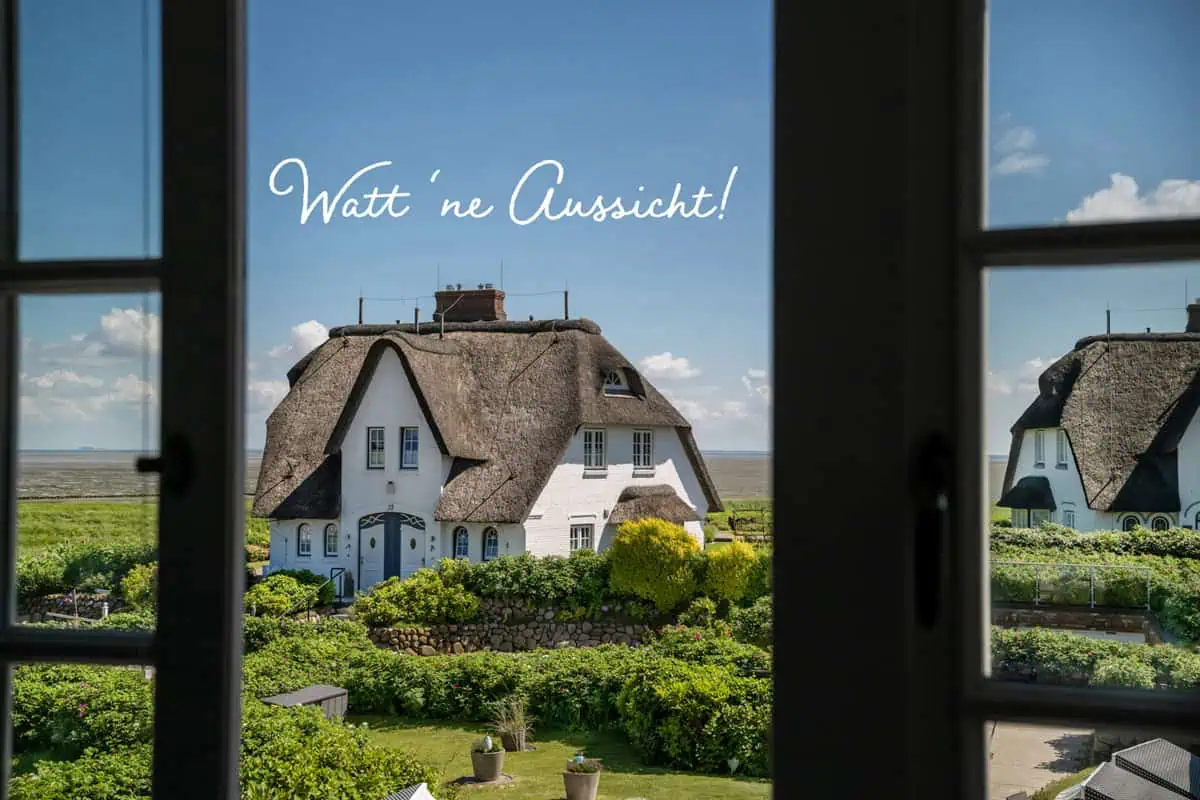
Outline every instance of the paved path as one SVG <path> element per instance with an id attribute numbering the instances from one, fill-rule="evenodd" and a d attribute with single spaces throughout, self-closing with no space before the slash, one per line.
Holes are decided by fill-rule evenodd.
<path id="1" fill-rule="evenodd" d="M 989 764 L 989 800 L 1004 800 L 1012 794 L 1023 791 L 1031 795 L 1043 786 L 1060 777 L 1074 773 L 1086 766 L 1091 744 L 1091 729 L 1064 729 L 1012 723 L 998 723 L 991 741 L 991 758 Z"/>

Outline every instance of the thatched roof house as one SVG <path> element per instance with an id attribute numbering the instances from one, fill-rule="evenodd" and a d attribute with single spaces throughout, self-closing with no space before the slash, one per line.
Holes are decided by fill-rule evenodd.
<path id="1" fill-rule="evenodd" d="M 601 334 L 600 328 L 591 320 L 487 321 L 348 326 L 331 329 L 327 341 L 295 364 L 288 373 L 290 391 L 267 420 L 267 439 L 252 513 L 274 519 L 336 519 L 340 512 L 344 468 L 340 456 L 347 429 L 383 355 L 398 355 L 439 450 L 453 461 L 433 513 L 436 521 L 518 523 L 526 518 L 573 438 L 584 425 L 666 427 L 674 430 L 711 511 L 722 507 L 687 420 Z M 635 504 L 682 520 L 699 518 L 669 487 L 654 487 L 658 493 L 622 495 L 623 515 Z M 616 397 L 603 391 L 606 377 L 618 373 L 628 390 Z"/>
<path id="2" fill-rule="evenodd" d="M 1012 427 L 1012 440 L 1000 505 L 1017 509 L 1053 509 L 1066 501 L 1094 511 L 1119 515 L 1127 511 L 1140 524 L 1154 514 L 1178 514 L 1200 498 L 1200 474 L 1191 475 L 1187 452 L 1182 457 L 1184 482 L 1181 486 L 1181 450 L 1186 434 L 1200 404 L 1200 304 L 1188 308 L 1198 318 L 1182 333 L 1111 334 L 1085 337 L 1039 376 L 1039 394 Z M 1046 430 L 1060 432 L 1055 454 L 1034 453 L 1046 446 L 1033 437 Z"/>

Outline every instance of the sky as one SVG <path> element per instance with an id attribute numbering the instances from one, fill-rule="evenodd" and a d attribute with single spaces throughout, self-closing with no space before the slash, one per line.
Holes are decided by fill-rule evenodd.
<path id="1" fill-rule="evenodd" d="M 326 335 L 327 328 L 354 322 L 363 293 L 366 322 L 410 321 L 415 304 L 427 320 L 435 285 L 495 282 L 506 290 L 512 318 L 561 315 L 561 295 L 569 287 L 571 315 L 591 317 L 692 422 L 704 450 L 763 450 L 770 446 L 771 13 L 768 2 L 442 3 L 249 1 L 248 447 L 262 446 L 266 416 L 286 392 L 285 370 Z M 1200 212 L 1200 150 L 1191 136 L 1200 117 L 1200 60 L 1188 33 L 1200 26 L 1200 7 L 1187 0 L 1006 0 L 990 12 L 986 223 L 993 226 L 1079 224 Z M 158 254 L 158 73 L 145 71 L 140 0 L 28 2 L 22 10 L 22 254 L 30 258 Z M 156 415 L 157 300 L 143 297 L 31 298 L 23 304 L 22 447 L 143 447 Z M 995 270 L 987 278 L 986 450 L 1005 453 L 1009 427 L 1036 394 L 1036 376 L 1083 336 L 1103 332 L 1107 307 L 1115 331 L 1182 330 L 1187 296 L 1200 296 L 1200 264 L 1090 270 Z M 706 218 L 562 219 L 516 224 L 508 209 L 522 175 L 538 162 L 556 159 L 565 170 L 552 210 L 566 197 L 669 197 L 677 183 L 683 198 L 704 186 L 713 195 Z M 312 196 L 336 193 L 358 171 L 382 163 L 352 184 L 343 198 L 375 187 L 409 193 L 372 218 L 332 217 L 326 225 L 319 205 L 302 225 L 304 173 Z M 553 175 L 537 170 L 519 193 L 513 213 L 520 222 L 533 214 Z M 441 215 L 442 200 L 475 198 L 494 211 L 482 220 Z M 149 117 L 142 108 L 144 76 L 150 89 Z M 737 166 L 724 209 L 716 207 Z"/>

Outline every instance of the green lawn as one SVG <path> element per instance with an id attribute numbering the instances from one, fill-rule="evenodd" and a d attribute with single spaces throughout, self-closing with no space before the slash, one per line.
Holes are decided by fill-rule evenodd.
<path id="1" fill-rule="evenodd" d="M 1011 510 L 1007 508 L 1002 508 L 993 504 L 991 507 L 991 521 L 996 522 L 1002 520 L 1011 520 Z"/>
<path id="2" fill-rule="evenodd" d="M 771 797 L 771 783 L 764 781 L 686 774 L 643 765 L 623 737 L 614 733 L 579 734 L 535 731 L 533 742 L 537 749 L 531 752 L 506 754 L 503 771 L 515 780 L 509 785 L 485 788 L 473 787 L 463 794 L 468 797 L 502 797 L 514 800 L 556 800 L 564 797 L 562 770 L 568 759 L 581 749 L 587 756 L 601 759 L 605 769 L 600 780 L 598 800 L 764 800 Z M 355 723 L 367 721 L 374 743 L 407 750 L 429 765 L 443 770 L 447 780 L 471 775 L 470 746 L 487 732 L 483 726 L 471 727 L 450 723 L 435 725 L 413 725 L 392 717 L 358 716 L 348 720 Z M 438 788 L 430 787 L 436 797 Z"/>

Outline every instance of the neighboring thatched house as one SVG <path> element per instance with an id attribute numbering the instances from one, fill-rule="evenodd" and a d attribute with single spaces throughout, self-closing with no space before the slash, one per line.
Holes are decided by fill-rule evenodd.
<path id="1" fill-rule="evenodd" d="M 1039 395 L 1012 427 L 1012 441 L 1000 505 L 1013 509 L 1013 523 L 1018 527 L 1052 521 L 1082 530 L 1188 527 L 1200 528 L 1200 430 L 1192 423 L 1200 403 L 1200 302 L 1188 306 L 1188 324 L 1184 333 L 1107 334 L 1080 339 L 1073 350 L 1045 370 L 1039 378 Z"/>
<path id="2" fill-rule="evenodd" d="M 620 520 L 654 516 L 681 523 L 702 543 L 702 518 L 722 506 L 686 419 L 586 320 L 506 321 L 501 291 L 482 288 L 437 292 L 437 323 L 349 326 L 330 330 L 329 339 L 289 370 L 290 391 L 268 419 L 266 442 L 253 511 L 271 520 L 271 569 L 304 567 L 324 575 L 349 571 L 355 588 L 365 588 L 391 575 L 406 576 L 447 556 L 476 561 L 517 554 L 566 555 L 579 548 L 604 549 Z"/>

